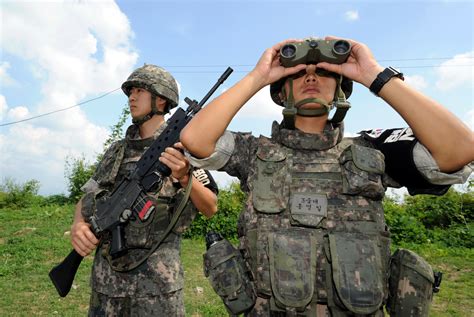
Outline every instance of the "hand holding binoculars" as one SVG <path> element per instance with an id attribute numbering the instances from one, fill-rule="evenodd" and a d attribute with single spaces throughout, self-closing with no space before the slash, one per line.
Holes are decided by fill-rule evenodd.
<path id="1" fill-rule="evenodd" d="M 321 62 L 326 62 L 334 64 L 341 64 L 346 61 L 351 51 L 351 45 L 348 41 L 339 39 L 335 40 L 311 39 L 307 39 L 303 42 L 297 42 L 285 44 L 280 50 L 280 61 L 283 67 L 292 67 L 301 64 L 315 64 Z"/>

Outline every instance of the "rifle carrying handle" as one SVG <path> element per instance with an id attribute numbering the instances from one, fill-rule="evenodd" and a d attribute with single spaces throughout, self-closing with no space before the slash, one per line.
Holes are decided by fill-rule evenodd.
<path id="1" fill-rule="evenodd" d="M 84 258 L 73 249 L 69 254 L 61 263 L 56 266 L 49 272 L 49 276 L 55 287 L 58 293 L 61 297 L 65 297 L 69 292 L 71 288 L 74 278 L 79 266 Z"/>

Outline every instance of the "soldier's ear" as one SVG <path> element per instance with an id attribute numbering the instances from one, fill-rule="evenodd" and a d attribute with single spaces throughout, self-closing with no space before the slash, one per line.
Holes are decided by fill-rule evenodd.
<path id="1" fill-rule="evenodd" d="M 158 110 L 164 112 L 164 111 L 166 107 L 167 101 L 166 99 L 162 98 L 159 96 L 157 96 L 156 99 L 156 105 Z"/>

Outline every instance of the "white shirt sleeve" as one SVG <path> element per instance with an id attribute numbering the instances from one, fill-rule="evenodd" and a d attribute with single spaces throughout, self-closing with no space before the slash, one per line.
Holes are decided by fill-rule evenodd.
<path id="1" fill-rule="evenodd" d="M 465 183 L 468 179 L 472 172 L 472 164 L 465 166 L 460 170 L 456 172 L 452 173 L 447 173 L 441 172 L 436 162 L 426 147 L 419 142 L 418 141 L 413 150 L 413 156 L 415 164 L 418 170 L 431 184 L 438 185 L 445 185 L 460 184 Z"/>
<path id="2" fill-rule="evenodd" d="M 199 159 L 193 156 L 187 152 L 185 154 L 192 166 L 208 170 L 217 170 L 225 166 L 229 160 L 234 150 L 235 144 L 234 135 L 229 131 L 225 131 L 224 133 L 218 140 L 215 147 L 215 151 L 208 157 Z"/>

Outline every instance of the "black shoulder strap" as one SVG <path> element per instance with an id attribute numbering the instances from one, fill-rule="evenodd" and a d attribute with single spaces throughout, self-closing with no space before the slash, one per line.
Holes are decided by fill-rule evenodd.
<path id="1" fill-rule="evenodd" d="M 401 128 L 397 129 L 377 130 L 369 130 L 361 132 L 362 137 L 371 143 L 384 154 L 386 168 L 385 172 L 392 178 L 401 185 L 407 187 L 410 195 L 423 194 L 427 194 L 442 195 L 449 189 L 450 185 L 436 185 L 429 183 L 419 171 L 416 166 L 413 155 L 413 150 L 418 141 L 410 128 Z"/>

